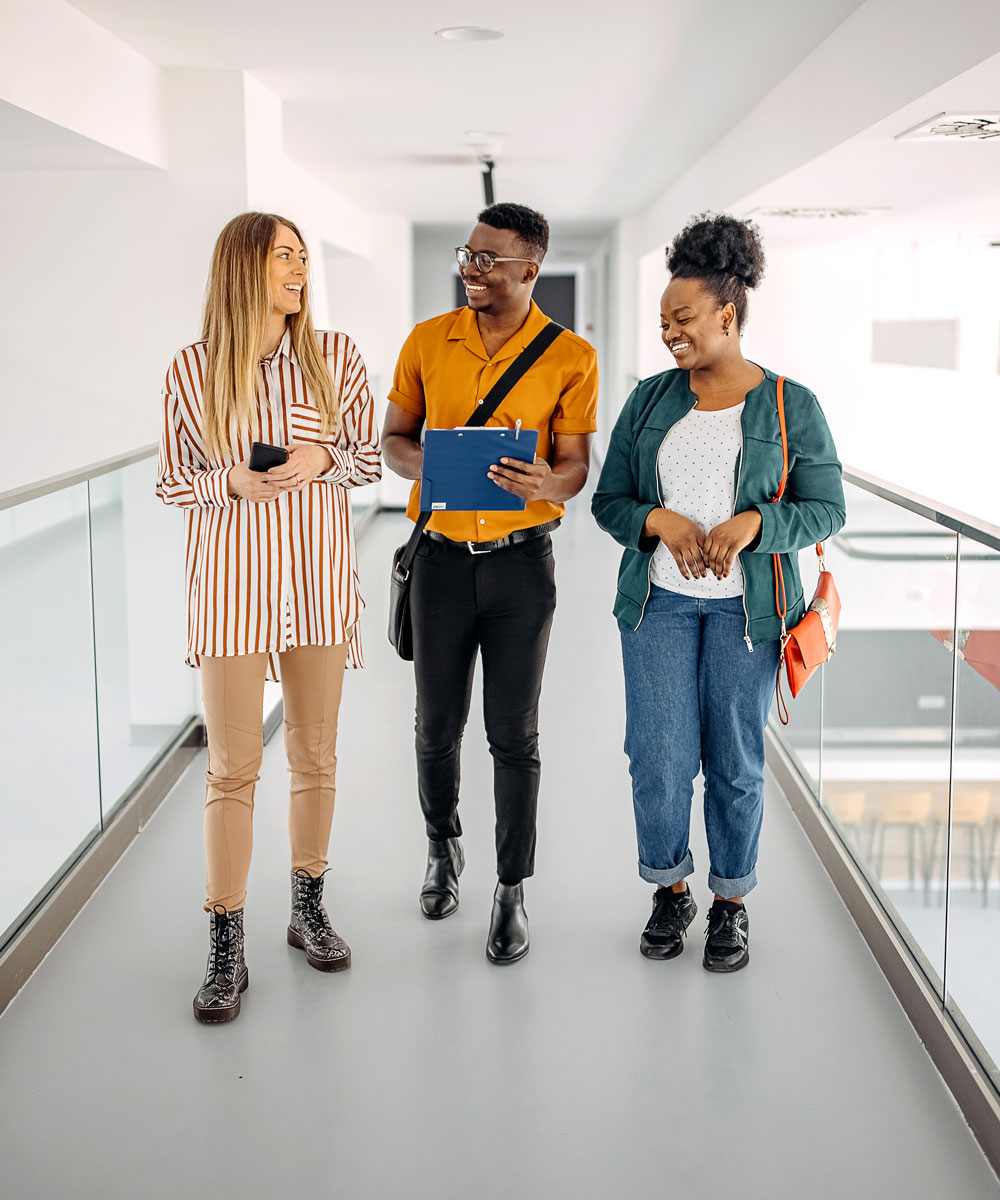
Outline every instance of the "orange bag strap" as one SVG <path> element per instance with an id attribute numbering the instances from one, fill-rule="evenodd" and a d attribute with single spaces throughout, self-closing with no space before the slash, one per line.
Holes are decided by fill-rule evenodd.
<path id="1" fill-rule="evenodd" d="M 775 702 L 780 721 L 784 726 L 789 723 L 789 711 L 781 687 L 782 668 L 785 664 L 785 650 L 788 639 L 785 621 L 787 606 L 783 575 L 779 555 L 775 553 L 772 557 L 775 580 L 775 602 L 777 611 L 781 621 L 780 654 L 775 689 Z M 771 503 L 777 503 L 783 495 L 786 487 L 788 468 L 788 454 L 787 435 L 783 397 L 784 376 L 777 379 L 777 407 L 782 446 L 782 476 L 776 495 L 772 498 Z"/>
<path id="2" fill-rule="evenodd" d="M 788 452 L 787 435 L 783 397 L 784 376 L 777 379 L 777 407 L 782 446 L 783 467 L 781 480 L 776 495 L 772 498 L 771 503 L 777 503 L 783 495 L 786 487 L 788 468 Z M 775 594 L 776 608 L 781 621 L 781 643 L 782 659 L 787 638 L 785 622 L 787 608 L 782 569 L 778 553 L 772 555 L 775 579 Z"/>
<path id="3" fill-rule="evenodd" d="M 787 605 L 784 581 L 779 554 L 772 555 L 775 578 L 775 597 L 776 609 L 781 621 L 780 656 L 775 692 L 777 712 L 781 723 L 785 725 L 789 724 L 789 711 L 781 687 L 782 668 L 785 664 L 785 650 L 789 637 L 785 621 Z M 786 487 L 788 471 L 788 446 L 783 394 L 784 376 L 777 379 L 777 407 L 781 437 L 783 463 L 781 480 L 776 494 L 770 502 L 775 503 L 783 496 Z M 815 546 L 818 557 L 820 572 L 825 570 L 823 544 L 818 541 Z"/>
<path id="4" fill-rule="evenodd" d="M 777 379 L 777 407 L 781 437 L 783 458 L 783 465 L 782 476 L 777 493 L 772 499 L 772 504 L 781 499 L 786 487 L 788 468 L 788 452 L 786 422 L 783 400 L 783 388 L 785 377 L 783 376 Z"/>
<path id="5" fill-rule="evenodd" d="M 783 388 L 785 377 L 781 376 L 777 381 L 777 407 L 781 437 L 783 462 L 782 477 L 776 494 L 772 499 L 772 503 L 778 502 L 783 495 L 787 484 L 788 464 L 788 453 L 787 432 L 783 399 Z M 820 563 L 820 571 L 825 569 L 823 543 L 818 541 L 815 546 Z M 774 557 L 777 564 L 777 554 Z M 776 568 L 780 571 L 780 565 Z"/>

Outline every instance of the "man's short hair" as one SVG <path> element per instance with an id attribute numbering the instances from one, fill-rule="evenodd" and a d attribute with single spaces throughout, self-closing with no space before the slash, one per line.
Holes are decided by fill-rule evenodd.
<path id="1" fill-rule="evenodd" d="M 478 221 L 494 228 L 513 232 L 523 244 L 530 257 L 540 264 L 548 249 L 549 235 L 549 225 L 542 214 L 525 206 L 514 203 L 496 203 L 482 210 L 478 215 Z"/>

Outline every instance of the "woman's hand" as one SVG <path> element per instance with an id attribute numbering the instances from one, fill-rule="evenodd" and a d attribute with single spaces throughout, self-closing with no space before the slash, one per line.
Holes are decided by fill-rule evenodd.
<path id="1" fill-rule="evenodd" d="M 269 478 L 269 474 L 250 470 L 248 462 L 244 460 L 235 464 L 229 471 L 227 477 L 228 494 L 232 497 L 259 503 L 275 500 L 281 492 L 277 482 Z"/>
<path id="2" fill-rule="evenodd" d="M 707 573 L 703 552 L 704 535 L 698 525 L 689 519 L 671 510 L 661 508 L 652 510 L 646 520 L 643 531 L 645 535 L 657 537 L 672 554 L 680 572 L 685 579 L 704 577 Z"/>
<path id="3" fill-rule="evenodd" d="M 737 515 L 718 525 L 709 532 L 703 541 L 702 552 L 707 566 L 717 578 L 722 579 L 729 576 L 735 555 L 754 540 L 760 530 L 762 522 L 760 514 L 756 509 L 751 509 Z"/>
<path id="4" fill-rule="evenodd" d="M 272 468 L 266 473 L 266 477 L 275 482 L 281 491 L 301 491 L 332 466 L 333 460 L 328 450 L 322 446 L 311 444 L 302 444 L 292 443 L 287 445 L 289 456 L 285 463 Z"/>
<path id="5" fill-rule="evenodd" d="M 502 458 L 499 464 L 491 465 L 487 476 L 501 488 L 528 501 L 550 498 L 545 493 L 552 476 L 552 471 L 547 461 L 536 455 L 532 463 L 512 458 Z"/>

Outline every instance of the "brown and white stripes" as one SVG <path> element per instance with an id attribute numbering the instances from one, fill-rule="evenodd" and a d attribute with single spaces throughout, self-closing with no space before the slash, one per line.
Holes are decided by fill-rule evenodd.
<path id="1" fill-rule="evenodd" d="M 277 653 L 304 645 L 329 645 L 346 641 L 365 607 L 359 589 L 348 489 L 377 481 L 382 476 L 378 431 L 364 364 L 353 342 L 343 333 L 316 331 L 340 397 L 343 427 L 335 438 L 321 437 L 319 413 L 310 400 L 287 333 L 273 355 L 260 363 L 257 427 L 236 440 L 231 452 L 210 461 L 203 446 L 201 406 L 207 347 L 203 341 L 179 350 L 167 372 L 156 492 L 164 502 L 185 509 L 188 663 L 198 667 L 201 655 L 222 656 L 269 652 L 268 678 L 278 679 Z M 248 457 L 253 439 L 279 445 L 306 442 L 325 445 L 334 460 L 330 470 L 300 492 L 283 494 L 273 501 L 257 503 L 228 496 L 228 468 Z M 360 641 L 355 630 L 348 658 L 350 666 L 363 666 Z"/>

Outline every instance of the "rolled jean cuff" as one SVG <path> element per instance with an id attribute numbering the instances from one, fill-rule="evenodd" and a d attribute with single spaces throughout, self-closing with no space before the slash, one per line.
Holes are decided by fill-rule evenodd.
<path id="1" fill-rule="evenodd" d="M 710 871 L 708 878 L 708 884 L 713 893 L 724 898 L 742 897 L 746 895 L 756 886 L 757 880 L 755 867 L 744 877 L 736 879 L 727 879 L 716 875 Z"/>
<path id="2" fill-rule="evenodd" d="M 689 850 L 681 863 L 674 867 L 666 868 L 659 868 L 649 867 L 640 860 L 638 865 L 640 878 L 647 882 L 668 886 L 685 878 L 694 872 L 693 858 Z"/>

